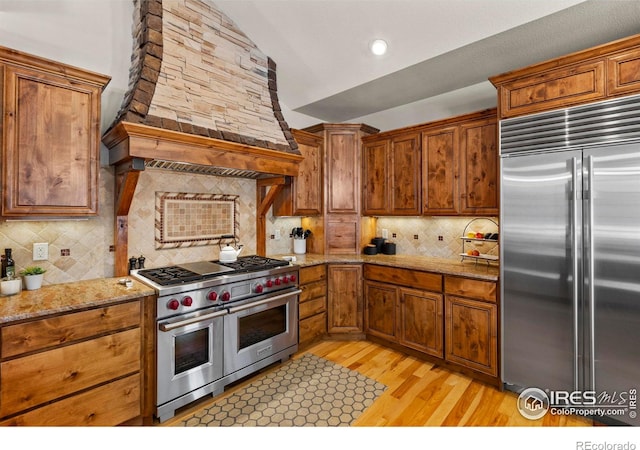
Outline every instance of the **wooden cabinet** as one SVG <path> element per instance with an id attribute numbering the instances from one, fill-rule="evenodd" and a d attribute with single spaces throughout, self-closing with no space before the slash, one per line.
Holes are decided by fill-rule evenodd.
<path id="1" fill-rule="evenodd" d="M 50 317 L 2 327 L 0 331 L 2 345 L 0 356 L 0 425 L 64 426 L 113 426 L 140 416 L 143 412 L 143 381 L 145 365 L 141 359 L 147 348 L 142 326 L 144 298 L 123 303 Z"/>
<path id="2" fill-rule="evenodd" d="M 613 97 L 640 93 L 640 35 L 633 36 L 512 71 L 507 73 L 490 77 L 490 81 L 498 88 L 498 110 L 500 119 L 524 115 L 589 103 Z"/>
<path id="3" fill-rule="evenodd" d="M 439 358 L 443 358 L 443 294 L 414 289 L 400 288 L 399 293 L 399 343 L 405 346 Z"/>
<path id="4" fill-rule="evenodd" d="M 363 200 L 362 215 L 390 215 L 394 216 L 411 215 L 419 215 L 421 206 L 420 197 L 421 164 L 420 137 L 419 133 L 414 132 L 377 140 L 375 136 L 363 139 Z"/>
<path id="5" fill-rule="evenodd" d="M 52 61 L 0 47 L 0 71 L 4 72 L 2 95 L 2 143 L 3 187 L 2 215 L 6 217 L 59 217 L 96 215 L 98 210 L 99 182 L 100 108 L 101 92 L 111 78 Z"/>
<path id="6" fill-rule="evenodd" d="M 363 299 L 362 276 L 362 266 L 359 264 L 328 264 L 328 333 L 353 333 L 358 334 L 363 332 Z"/>
<path id="7" fill-rule="evenodd" d="M 497 215 L 499 211 L 499 194 L 498 190 L 499 172 L 499 163 L 496 109 L 492 109 L 431 123 L 422 132 L 422 211 L 423 215 L 479 215 L 490 216 Z"/>
<path id="8" fill-rule="evenodd" d="M 423 204 L 422 213 L 426 215 L 457 215 L 459 211 L 459 167 L 459 129 L 455 126 L 444 126 L 422 131 L 422 162 L 423 166 L 422 191 Z"/>
<path id="9" fill-rule="evenodd" d="M 397 341 L 396 331 L 397 325 L 396 313 L 398 298 L 398 289 L 394 286 L 373 281 L 365 280 L 364 285 L 365 307 L 365 331 L 369 334 L 381 337 L 393 342 Z"/>
<path id="10" fill-rule="evenodd" d="M 460 125 L 460 199 L 459 212 L 464 215 L 474 215 L 489 216 L 498 215 L 499 209 L 499 196 L 498 189 L 499 171 L 498 167 L 499 163 L 497 127 L 497 116 L 492 112 L 492 117 Z"/>
<path id="11" fill-rule="evenodd" d="M 365 285 L 365 330 L 368 335 L 376 336 L 439 358 L 443 358 L 443 314 L 442 275 L 405 269 L 366 264 L 364 269 Z"/>
<path id="12" fill-rule="evenodd" d="M 496 293 L 496 283 L 492 282 L 447 276 L 445 280 L 445 360 L 494 377 L 498 377 L 498 311 Z"/>
<path id="13" fill-rule="evenodd" d="M 298 145 L 299 151 L 305 159 L 300 163 L 298 176 L 294 178 L 291 184 L 284 187 L 273 203 L 273 216 L 314 216 L 322 214 L 324 198 L 323 193 L 323 138 L 319 136 L 303 131 L 293 129 L 292 133 Z"/>
<path id="14" fill-rule="evenodd" d="M 313 233 L 307 243 L 307 251 L 314 253 L 337 254 L 348 254 L 359 253 L 364 244 L 369 242 L 375 232 L 361 226 L 364 220 L 361 216 L 361 182 L 362 138 L 379 130 L 363 124 L 328 124 L 324 123 L 303 130 L 319 136 L 323 139 L 324 211 L 322 215 L 303 218 L 303 226 L 309 228 Z"/>
<path id="15" fill-rule="evenodd" d="M 327 332 L 327 272 L 325 264 L 301 268 L 299 272 L 300 289 L 302 290 L 299 299 L 299 341 L 300 345 L 305 345 L 326 334 Z"/>

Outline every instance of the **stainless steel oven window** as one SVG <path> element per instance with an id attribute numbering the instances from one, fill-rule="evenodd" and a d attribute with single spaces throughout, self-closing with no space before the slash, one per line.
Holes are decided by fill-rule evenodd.
<path id="1" fill-rule="evenodd" d="M 287 331 L 287 304 L 286 304 L 255 313 L 238 319 L 239 337 L 239 349 L 243 349 L 260 342 L 284 333 Z"/>
<path id="2" fill-rule="evenodd" d="M 175 375 L 185 372 L 193 368 L 206 364 L 210 362 L 210 348 L 209 344 L 210 340 L 208 327 L 192 332 L 186 333 L 181 335 L 175 336 L 174 342 L 175 350 L 174 362 L 175 366 Z"/>

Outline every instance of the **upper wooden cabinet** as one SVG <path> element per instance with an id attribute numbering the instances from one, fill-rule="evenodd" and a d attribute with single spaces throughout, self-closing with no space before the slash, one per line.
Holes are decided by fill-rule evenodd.
<path id="1" fill-rule="evenodd" d="M 274 216 L 312 216 L 321 215 L 323 211 L 323 137 L 300 130 L 291 130 L 304 160 L 300 163 L 298 176 L 282 190 L 274 202 L 273 211 Z"/>
<path id="2" fill-rule="evenodd" d="M 547 61 L 489 78 L 498 90 L 498 103 L 499 115 L 501 119 L 583 104 L 618 96 L 640 93 L 640 34 Z"/>
<path id="3" fill-rule="evenodd" d="M 419 133 L 412 132 L 388 138 L 380 138 L 373 136 L 363 139 L 363 198 L 362 215 L 420 215 L 420 188 L 421 168 L 420 137 Z"/>
<path id="4" fill-rule="evenodd" d="M 498 182 L 499 178 L 498 162 L 499 164 L 496 109 L 492 109 L 431 123 L 422 132 L 422 214 L 427 215 L 481 215 L 490 216 L 498 214 L 499 204 Z"/>
<path id="5" fill-rule="evenodd" d="M 98 208 L 101 93 L 111 78 L 52 61 L 0 47 L 0 70 L 3 74 L 2 99 L 2 147 L 3 187 L 2 215 L 6 217 L 56 217 L 97 215 Z"/>

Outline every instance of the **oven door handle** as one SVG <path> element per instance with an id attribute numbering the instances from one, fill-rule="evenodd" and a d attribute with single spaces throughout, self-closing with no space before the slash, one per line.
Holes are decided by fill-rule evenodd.
<path id="1" fill-rule="evenodd" d="M 297 290 L 278 295 L 271 297 L 258 301 L 235 307 L 229 308 L 229 313 L 231 314 L 252 308 L 261 305 L 270 303 L 280 299 L 300 294 L 303 290 L 297 289 Z"/>
<path id="2" fill-rule="evenodd" d="M 166 322 L 159 324 L 159 329 L 165 332 L 169 331 L 188 325 L 219 317 L 223 316 L 227 314 L 227 310 L 223 310 L 207 314 L 202 315 L 188 319 L 178 321 L 174 322 Z"/>

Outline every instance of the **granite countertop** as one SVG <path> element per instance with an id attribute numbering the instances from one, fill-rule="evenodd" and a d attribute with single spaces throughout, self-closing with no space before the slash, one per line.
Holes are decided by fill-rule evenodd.
<path id="1" fill-rule="evenodd" d="M 108 278 L 87 280 L 44 286 L 38 290 L 30 291 L 22 290 L 19 294 L 8 296 L 0 296 L 0 325 L 16 321 L 36 318 L 53 314 L 100 306 L 120 301 L 151 295 L 155 295 L 155 291 L 140 281 L 134 280 L 131 288 L 117 282 L 120 278 Z"/>
<path id="2" fill-rule="evenodd" d="M 366 255 L 362 254 L 340 255 L 306 254 L 302 255 L 271 255 L 275 258 L 283 258 L 287 256 L 295 256 L 297 265 L 303 267 L 326 263 L 368 263 L 401 268 L 439 273 L 446 275 L 453 275 L 492 281 L 497 281 L 499 277 L 499 267 L 495 265 L 488 265 L 480 260 L 477 264 L 467 260 L 463 262 L 458 259 L 449 259 L 412 255 Z"/>

